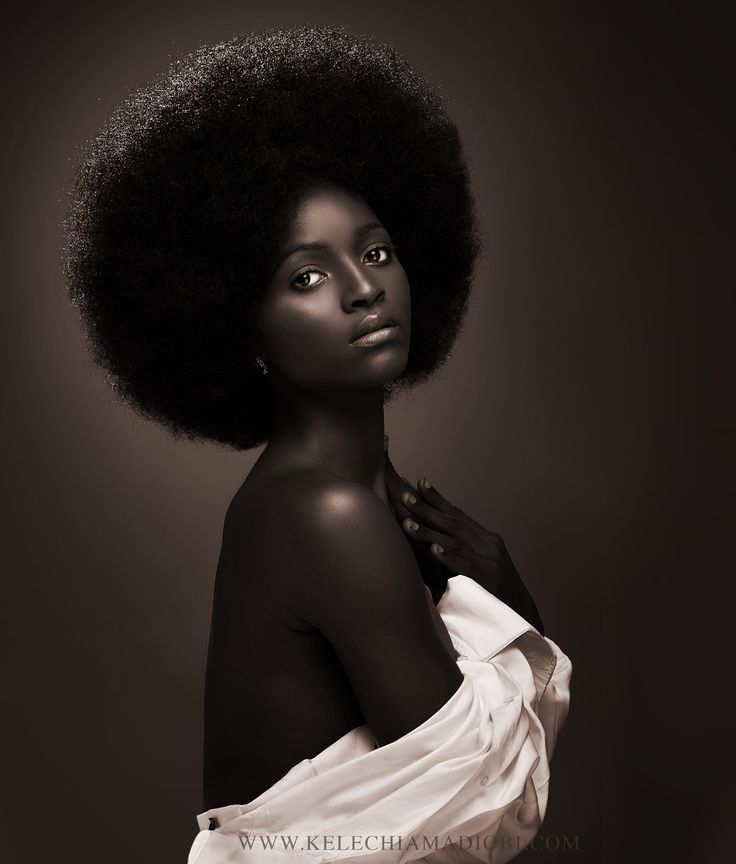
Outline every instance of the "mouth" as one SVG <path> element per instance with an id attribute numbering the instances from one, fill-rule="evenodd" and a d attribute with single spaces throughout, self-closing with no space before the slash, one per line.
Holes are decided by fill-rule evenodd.
<path id="1" fill-rule="evenodd" d="M 374 313 L 365 317 L 359 325 L 350 344 L 373 344 L 377 342 L 383 341 L 388 337 L 393 338 L 396 334 L 395 332 L 399 325 L 394 318 Z"/>
<path id="2" fill-rule="evenodd" d="M 393 340 L 398 335 L 399 327 L 398 323 L 384 326 L 368 332 L 361 336 L 352 340 L 350 343 L 352 345 L 369 347 L 375 345 L 381 344 Z"/>

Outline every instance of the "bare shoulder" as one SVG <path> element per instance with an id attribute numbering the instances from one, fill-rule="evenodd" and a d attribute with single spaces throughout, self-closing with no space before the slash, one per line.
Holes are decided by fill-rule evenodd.
<path id="1" fill-rule="evenodd" d="M 360 484 L 346 480 L 328 472 L 310 469 L 296 473 L 283 481 L 279 488 L 274 490 L 278 496 L 285 495 L 290 511 L 298 520 L 299 524 L 307 525 L 318 531 L 329 531 L 335 528 L 349 529 L 358 524 L 365 530 L 370 531 L 371 527 L 380 528 L 394 527 L 395 521 L 388 505 L 384 502 L 370 489 Z"/>
<path id="2" fill-rule="evenodd" d="M 369 488 L 323 471 L 309 470 L 289 478 L 278 491 L 280 509 L 289 515 L 288 537 L 298 545 L 306 547 L 319 559 L 338 554 L 347 554 L 352 559 L 363 553 L 371 556 L 376 566 L 381 559 L 399 558 L 414 561 L 413 553 L 388 504 L 382 500 Z"/>
<path id="3" fill-rule="evenodd" d="M 413 553 L 390 508 L 371 489 L 319 469 L 304 468 L 268 477 L 249 487 L 245 484 L 233 498 L 225 518 L 224 541 L 231 550 L 247 546 L 250 557 L 257 555 L 261 563 L 268 561 L 284 573 L 297 572 L 305 576 L 309 574 L 313 585 L 329 577 L 327 572 L 335 572 L 338 564 L 344 579 L 357 572 L 356 561 L 371 562 L 378 579 L 387 566 L 398 563 L 408 569 L 416 565 Z"/>
<path id="4" fill-rule="evenodd" d="M 397 603 L 414 605 L 419 592 L 424 592 L 423 581 L 411 547 L 388 504 L 368 488 L 325 471 L 309 468 L 270 477 L 267 483 L 252 487 L 249 499 L 243 496 L 231 508 L 228 517 L 230 537 L 248 538 L 250 556 L 257 554 L 261 571 L 273 573 L 289 592 L 301 614 L 309 619 L 315 602 L 353 605 L 359 599 L 367 605 L 391 599 Z"/>
<path id="5" fill-rule="evenodd" d="M 249 488 L 244 484 L 234 497 L 228 509 L 225 528 L 237 531 L 249 523 L 263 527 L 268 523 L 275 522 L 285 531 L 290 533 L 307 527 L 319 530 L 327 530 L 339 526 L 347 529 L 354 522 L 366 527 L 373 524 L 378 528 L 394 527 L 395 520 L 387 505 L 371 489 L 320 469 L 304 468 L 274 476 Z"/>

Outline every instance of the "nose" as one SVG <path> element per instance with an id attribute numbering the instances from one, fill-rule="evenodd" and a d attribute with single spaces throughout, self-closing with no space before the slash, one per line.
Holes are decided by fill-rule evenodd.
<path id="1" fill-rule="evenodd" d="M 385 296 L 385 290 L 365 268 L 357 267 L 345 274 L 346 285 L 343 295 L 343 303 L 347 312 L 352 309 L 371 306 L 377 300 L 382 300 Z"/>

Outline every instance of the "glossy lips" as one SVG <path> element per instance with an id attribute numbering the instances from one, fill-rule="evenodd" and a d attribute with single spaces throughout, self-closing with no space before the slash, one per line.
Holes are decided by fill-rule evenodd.
<path id="1" fill-rule="evenodd" d="M 399 329 L 397 325 L 391 325 L 371 332 L 351 342 L 351 344 L 361 346 L 369 346 L 389 341 L 396 337 Z"/>
<path id="2" fill-rule="evenodd" d="M 356 332 L 350 344 L 363 345 L 370 345 L 391 340 L 397 335 L 398 323 L 392 318 L 374 313 L 365 317 L 358 327 Z"/>

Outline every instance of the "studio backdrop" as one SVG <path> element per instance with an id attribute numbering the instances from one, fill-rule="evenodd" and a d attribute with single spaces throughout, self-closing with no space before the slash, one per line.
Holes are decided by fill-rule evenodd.
<path id="1" fill-rule="evenodd" d="M 461 133 L 485 239 L 465 327 L 448 362 L 432 380 L 391 404 L 385 416 L 394 464 L 413 484 L 425 473 L 440 491 L 504 540 L 545 621 L 546 630 L 574 662 L 571 711 L 553 759 L 550 804 L 539 837 L 519 861 L 720 861 L 730 852 L 725 825 L 733 800 L 726 760 L 731 756 L 728 673 L 721 677 L 719 659 L 727 656 L 724 587 L 734 572 L 729 537 L 734 422 L 729 367 L 734 319 L 733 280 L 727 277 L 726 239 L 733 233 L 733 142 L 727 134 L 725 28 L 697 6 L 554 2 L 269 2 L 14 4 L 6 14 L 3 57 L 5 244 L 3 288 L 3 617 L 4 861 L 184 864 L 201 808 L 203 686 L 213 585 L 224 512 L 259 453 L 179 441 L 116 402 L 103 373 L 86 354 L 79 320 L 68 302 L 60 263 L 65 197 L 81 147 L 128 93 L 195 48 L 269 25 L 342 24 L 391 44 L 438 89 Z"/>

